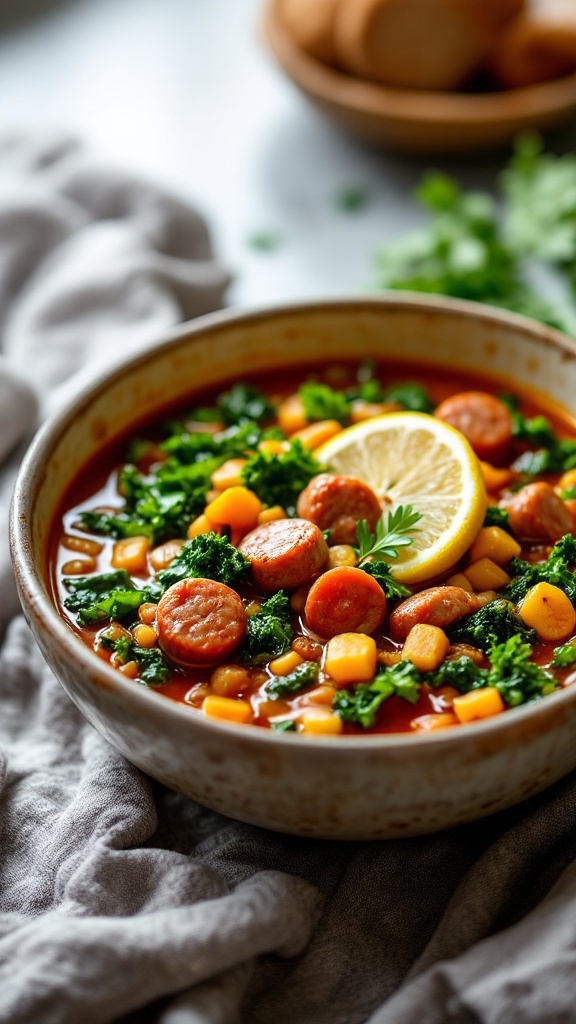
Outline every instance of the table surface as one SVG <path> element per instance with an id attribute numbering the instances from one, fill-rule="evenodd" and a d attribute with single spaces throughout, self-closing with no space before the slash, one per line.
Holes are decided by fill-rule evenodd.
<path id="1" fill-rule="evenodd" d="M 281 300 L 355 293 L 368 290 L 373 284 L 375 251 L 422 221 L 411 192 L 428 166 L 440 166 L 471 187 L 491 187 L 504 157 L 435 160 L 386 154 L 347 137 L 325 120 L 284 77 L 265 48 L 260 25 L 263 0 L 4 0 L 0 14 L 0 130 L 60 128 L 81 137 L 99 156 L 160 183 L 197 205 L 207 216 L 217 254 L 235 276 L 228 298 L 233 305 L 252 306 Z M 361 210 L 345 213 L 338 206 L 338 196 L 349 187 L 360 188 L 369 199 Z M 276 243 L 267 252 L 254 247 L 253 237 L 264 234 Z M 22 12 L 34 8 L 37 16 L 22 20 Z"/>

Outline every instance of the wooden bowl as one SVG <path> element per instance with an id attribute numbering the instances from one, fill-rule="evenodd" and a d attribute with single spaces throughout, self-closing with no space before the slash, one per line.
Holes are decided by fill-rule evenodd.
<path id="1" fill-rule="evenodd" d="M 547 131 L 568 122 L 576 113 L 576 74 L 530 87 L 490 93 L 456 93 L 391 88 L 355 78 L 315 59 L 300 49 L 284 27 L 280 15 L 281 0 L 268 0 L 264 18 L 264 33 L 269 47 L 278 63 L 303 94 L 333 121 L 354 136 L 396 151 L 428 154 L 465 152 L 507 146 L 520 131 L 529 130 Z"/>

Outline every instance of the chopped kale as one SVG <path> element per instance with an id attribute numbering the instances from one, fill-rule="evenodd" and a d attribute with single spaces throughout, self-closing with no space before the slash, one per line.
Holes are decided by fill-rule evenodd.
<path id="1" fill-rule="evenodd" d="M 135 661 L 138 666 L 140 679 L 149 686 L 155 686 L 160 685 L 167 681 L 171 674 L 170 666 L 161 651 L 157 648 L 143 648 L 129 638 L 124 636 L 114 639 L 104 630 L 100 635 L 99 640 L 103 647 L 114 652 L 121 663 L 125 664 L 130 661 Z"/>
<path id="2" fill-rule="evenodd" d="M 465 655 L 453 660 L 446 660 L 435 670 L 424 675 L 423 680 L 433 687 L 452 686 L 462 694 L 476 688 L 486 686 L 487 670 L 480 667 L 470 658 Z"/>
<path id="3" fill-rule="evenodd" d="M 249 458 L 242 470 L 241 476 L 243 484 L 255 493 L 263 503 L 269 506 L 280 505 L 289 516 L 295 514 L 298 495 L 314 477 L 325 469 L 303 445 L 297 440 L 290 443 L 290 447 L 284 452 L 278 455 L 265 452 L 258 452 Z"/>
<path id="4" fill-rule="evenodd" d="M 268 696 L 275 700 L 288 696 L 316 683 L 318 679 L 318 666 L 316 662 L 305 661 L 285 676 L 277 676 L 268 683 L 266 687 L 266 692 Z"/>
<path id="5" fill-rule="evenodd" d="M 243 382 L 238 382 L 227 392 L 221 393 L 217 400 L 217 404 L 220 416 L 228 426 L 236 424 L 240 425 L 250 421 L 258 422 L 270 418 L 274 413 L 274 409 L 270 402 L 259 390 Z"/>
<path id="6" fill-rule="evenodd" d="M 500 398 L 507 406 L 511 414 L 513 437 L 529 445 L 532 450 L 524 452 L 516 459 L 513 465 L 514 470 L 527 476 L 537 476 L 543 473 L 560 473 L 576 467 L 576 441 L 572 439 L 561 439 L 556 436 L 549 421 L 542 415 L 527 419 L 519 410 L 517 397 L 510 394 L 500 394 Z"/>
<path id="7" fill-rule="evenodd" d="M 296 732 L 296 722 L 292 719 L 285 719 L 280 721 L 271 721 L 270 724 L 271 729 L 280 732 Z"/>
<path id="8" fill-rule="evenodd" d="M 407 382 L 394 385 L 385 390 L 384 397 L 385 401 L 397 403 L 407 410 L 425 413 L 431 413 L 434 407 L 434 405 L 426 391 L 420 384 L 413 382 Z"/>
<path id="9" fill-rule="evenodd" d="M 512 559 L 508 571 L 513 578 L 502 593 L 504 597 L 517 604 L 523 599 L 530 588 L 540 582 L 548 582 L 564 591 L 572 603 L 576 605 L 576 576 L 572 570 L 576 563 L 576 539 L 569 533 L 555 544 L 547 560 L 536 564 L 528 563 L 520 559 Z"/>
<path id="10" fill-rule="evenodd" d="M 335 390 L 323 383 L 314 381 L 307 381 L 300 386 L 298 393 L 306 416 L 308 420 L 315 421 L 330 419 L 336 420 L 345 426 L 349 421 L 350 415 L 349 402 L 344 391 Z"/>
<path id="11" fill-rule="evenodd" d="M 87 626 L 98 622 L 109 617 L 119 619 L 137 610 L 143 600 L 143 592 L 136 590 L 128 573 L 123 568 L 112 572 L 91 576 L 81 576 L 63 579 L 63 584 L 70 594 L 63 603 L 66 608 L 77 613 L 77 618 L 80 625 Z"/>
<path id="12" fill-rule="evenodd" d="M 242 650 L 242 660 L 247 663 L 260 664 L 265 662 L 286 652 L 289 648 L 294 635 L 290 622 L 290 606 L 289 599 L 283 591 L 279 591 L 263 603 L 259 611 L 248 619 L 247 630 Z"/>
<path id="13" fill-rule="evenodd" d="M 359 568 L 371 575 L 378 582 L 388 599 L 404 598 L 411 596 L 412 591 L 394 578 L 388 565 L 381 561 L 373 562 L 369 561 L 365 561 L 359 564 Z"/>
<path id="14" fill-rule="evenodd" d="M 503 643 L 507 640 L 517 635 L 529 643 L 534 643 L 537 635 L 524 624 L 515 611 L 511 601 L 503 598 L 493 601 L 461 620 L 449 630 L 451 642 L 457 642 L 468 643 L 484 651 L 488 651 L 494 643 Z"/>
<path id="15" fill-rule="evenodd" d="M 95 534 L 104 534 L 116 539 L 139 536 L 144 536 L 153 539 L 153 529 L 151 524 L 136 518 L 132 518 L 121 511 L 116 514 L 93 511 L 84 511 L 79 514 L 78 523 L 83 530 Z"/>
<path id="16" fill-rule="evenodd" d="M 183 546 L 168 568 L 162 570 L 148 584 L 145 589 L 145 600 L 157 602 L 168 587 L 183 579 L 198 577 L 211 579 L 232 587 L 236 586 L 247 579 L 250 566 L 249 560 L 229 542 L 226 537 L 210 532 L 199 535 Z"/>
<path id="17" fill-rule="evenodd" d="M 576 641 L 573 640 L 554 649 L 553 654 L 553 659 L 550 665 L 554 668 L 565 668 L 570 666 L 576 662 Z"/>
<path id="18" fill-rule="evenodd" d="M 506 704 L 511 707 L 537 699 L 551 692 L 558 687 L 551 674 L 531 660 L 532 650 L 531 646 L 523 641 L 520 635 L 516 635 L 508 639 L 505 643 L 492 646 L 488 653 L 491 667 L 486 680 L 486 685 L 496 687 Z"/>
<path id="19" fill-rule="evenodd" d="M 512 533 L 509 521 L 509 513 L 505 510 L 497 506 L 492 505 L 487 508 L 483 524 L 484 527 L 497 526 L 508 533 Z"/>
<path id="20" fill-rule="evenodd" d="M 359 725 L 365 728 L 371 728 L 375 723 L 377 712 L 384 701 L 394 695 L 398 696 L 414 704 L 418 700 L 421 675 L 410 661 L 402 661 L 391 667 L 381 670 L 371 682 L 358 684 L 351 690 L 339 689 L 333 700 L 332 707 L 343 721 Z"/>
<path id="21" fill-rule="evenodd" d="M 222 462 L 222 457 L 215 457 L 193 465 L 175 466 L 171 460 L 161 464 L 156 473 L 144 475 L 132 464 L 125 465 L 119 475 L 119 490 L 125 499 L 126 504 L 122 510 L 122 516 L 131 518 L 150 535 L 155 542 L 184 534 L 191 520 L 204 508 L 211 475 Z"/>

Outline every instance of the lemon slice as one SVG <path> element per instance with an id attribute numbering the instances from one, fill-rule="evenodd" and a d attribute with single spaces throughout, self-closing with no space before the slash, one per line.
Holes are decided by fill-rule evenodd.
<path id="1" fill-rule="evenodd" d="M 368 484 L 382 501 L 384 509 L 393 511 L 399 506 L 412 505 L 422 516 L 411 545 L 399 550 L 397 559 L 391 567 L 394 577 L 405 583 L 414 583 L 426 580 L 445 572 L 457 562 L 471 544 L 482 525 L 486 506 L 485 488 L 479 461 L 468 442 L 459 431 L 443 421 L 422 413 L 401 412 L 381 415 L 347 428 L 314 451 L 316 458 L 334 472 L 354 476 Z"/>

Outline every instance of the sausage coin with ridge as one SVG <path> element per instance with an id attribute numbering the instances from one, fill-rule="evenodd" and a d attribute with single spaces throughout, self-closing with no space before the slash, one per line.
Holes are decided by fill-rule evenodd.
<path id="1" fill-rule="evenodd" d="M 268 522 L 257 527 L 245 536 L 238 548 L 250 561 L 252 583 L 257 591 L 267 593 L 282 589 L 295 589 L 310 582 L 323 567 L 328 559 L 328 547 L 320 530 L 316 525 L 303 519 L 286 518 Z"/>
<path id="2" fill-rule="evenodd" d="M 230 657 L 236 651 L 243 639 L 246 631 L 247 617 L 242 601 L 236 592 L 222 583 L 202 578 L 183 579 L 169 587 L 159 602 L 157 610 L 157 624 L 160 648 L 178 664 L 196 666 L 216 664 Z"/>

